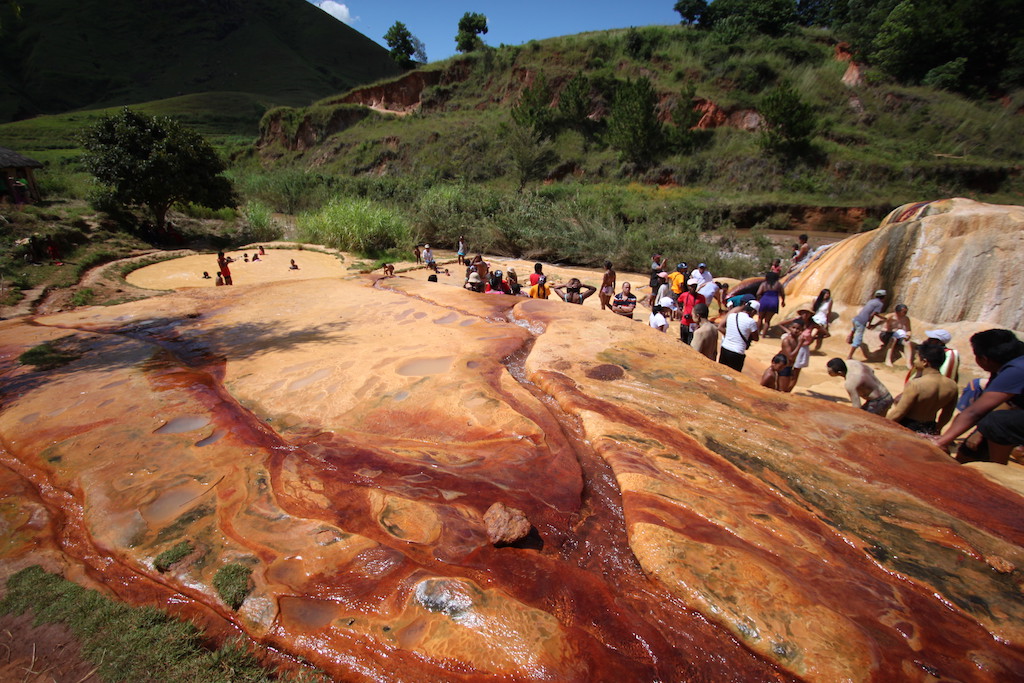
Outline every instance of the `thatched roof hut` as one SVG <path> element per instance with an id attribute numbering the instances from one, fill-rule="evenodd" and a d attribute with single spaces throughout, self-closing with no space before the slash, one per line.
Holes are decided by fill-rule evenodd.
<path id="1" fill-rule="evenodd" d="M 19 154 L 8 148 L 0 147 L 0 181 L 0 196 L 5 196 L 16 204 L 22 204 L 28 201 L 39 201 L 41 196 L 33 174 L 33 169 L 42 168 L 43 164 L 33 159 Z"/>

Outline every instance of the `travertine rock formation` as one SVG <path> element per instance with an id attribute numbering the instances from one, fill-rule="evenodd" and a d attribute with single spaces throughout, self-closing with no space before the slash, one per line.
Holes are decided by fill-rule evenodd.
<path id="1" fill-rule="evenodd" d="M 225 619 L 258 640 L 310 661 L 344 680 L 441 681 L 867 680 L 1018 680 L 1024 677 L 1023 499 L 952 461 L 905 429 L 857 410 L 766 390 L 633 320 L 563 303 L 484 295 L 399 277 L 380 281 L 335 279 L 189 290 L 141 302 L 0 324 L 0 470 L 4 568 L 43 558 L 79 579 L 86 574 L 129 601 L 163 603 L 212 623 Z M 523 510 L 540 541 L 495 548 L 488 536 L 484 513 L 495 501 Z M 231 562 L 251 568 L 254 590 L 235 612 L 212 589 L 215 572 Z M 15 361 L 26 348 L 57 339 L 80 358 L 55 370 L 34 370 Z M 185 539 L 194 553 L 160 574 L 153 558 Z"/>
<path id="2" fill-rule="evenodd" d="M 823 288 L 831 288 L 836 301 L 856 305 L 868 300 L 875 289 L 884 288 L 891 293 L 890 303 L 906 303 L 914 318 L 940 324 L 970 321 L 989 327 L 1000 327 L 1020 330 L 1024 325 L 1024 269 L 1020 268 L 1024 251 L 1024 207 L 985 204 L 966 199 L 958 198 L 905 205 L 891 212 L 878 229 L 848 238 L 826 251 L 786 285 L 789 296 L 813 297 Z"/>

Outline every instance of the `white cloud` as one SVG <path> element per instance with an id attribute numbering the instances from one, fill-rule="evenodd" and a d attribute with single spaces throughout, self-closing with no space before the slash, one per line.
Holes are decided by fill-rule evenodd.
<path id="1" fill-rule="evenodd" d="M 347 5 L 333 0 L 324 0 L 317 2 L 314 0 L 309 0 L 321 9 L 340 21 L 349 25 L 351 25 L 360 19 L 357 17 L 353 17 L 350 10 Z"/>

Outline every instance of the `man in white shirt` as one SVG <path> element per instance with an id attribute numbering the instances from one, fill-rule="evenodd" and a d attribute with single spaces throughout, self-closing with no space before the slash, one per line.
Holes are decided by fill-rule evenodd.
<path id="1" fill-rule="evenodd" d="M 758 340 L 758 322 L 752 315 L 757 313 L 759 306 L 758 301 L 748 301 L 741 310 L 729 314 L 719 325 L 719 329 L 724 335 L 719 354 L 718 362 L 741 373 L 745 360 L 745 354 L 751 343 Z"/>
<path id="2" fill-rule="evenodd" d="M 668 322 L 662 312 L 662 307 L 656 303 L 652 308 L 652 311 L 649 317 L 649 326 L 662 332 L 666 332 L 668 326 Z"/>
<path id="3" fill-rule="evenodd" d="M 690 278 L 695 278 L 699 280 L 698 291 L 704 286 L 709 283 L 712 282 L 713 278 L 705 263 L 699 263 L 697 269 L 691 273 Z"/>

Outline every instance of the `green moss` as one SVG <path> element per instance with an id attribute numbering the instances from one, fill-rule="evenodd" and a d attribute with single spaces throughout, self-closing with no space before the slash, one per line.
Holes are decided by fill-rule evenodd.
<path id="1" fill-rule="evenodd" d="M 65 365 L 79 358 L 82 354 L 58 347 L 59 340 L 43 343 L 31 348 L 20 355 L 18 359 L 20 364 L 33 366 L 39 370 L 51 370 Z"/>
<path id="2" fill-rule="evenodd" d="M 185 539 L 171 548 L 159 554 L 154 561 L 154 567 L 161 572 L 165 572 L 173 565 L 181 560 L 193 551 L 193 544 Z"/>
<path id="3" fill-rule="evenodd" d="M 252 569 L 238 563 L 232 563 L 222 567 L 216 572 L 213 582 L 214 587 L 224 602 L 236 611 L 241 606 L 252 589 L 251 580 Z"/>

